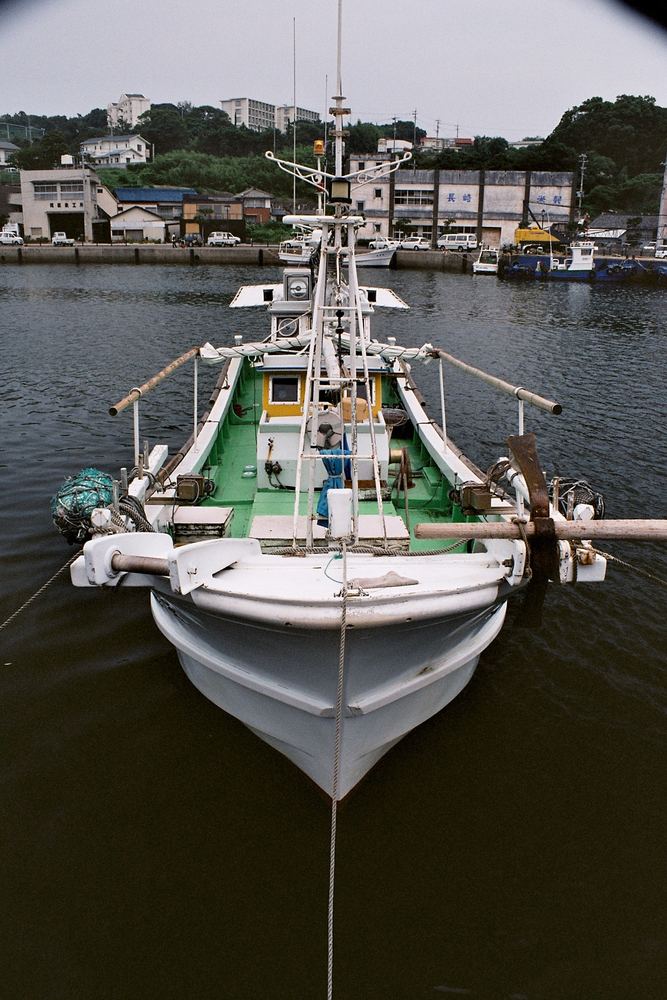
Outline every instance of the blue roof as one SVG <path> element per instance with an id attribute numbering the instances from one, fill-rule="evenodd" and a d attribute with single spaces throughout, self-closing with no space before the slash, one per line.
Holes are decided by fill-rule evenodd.
<path id="1" fill-rule="evenodd" d="M 125 201 L 132 202 L 145 201 L 167 203 L 181 203 L 185 194 L 196 194 L 195 189 L 189 188 L 180 188 L 120 187 L 114 189 L 115 197 L 121 202 Z"/>

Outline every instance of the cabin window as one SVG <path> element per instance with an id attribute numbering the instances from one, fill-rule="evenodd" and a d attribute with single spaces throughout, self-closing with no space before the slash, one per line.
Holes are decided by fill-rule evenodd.
<path id="1" fill-rule="evenodd" d="M 275 376 L 270 379 L 270 402 L 287 404 L 298 403 L 300 400 L 300 382 L 298 376 Z"/>

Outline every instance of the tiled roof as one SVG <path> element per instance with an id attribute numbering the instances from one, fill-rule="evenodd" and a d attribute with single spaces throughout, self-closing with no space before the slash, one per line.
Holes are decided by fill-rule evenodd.
<path id="1" fill-rule="evenodd" d="M 628 229 L 628 220 L 640 217 L 641 221 L 639 228 L 643 229 L 646 228 L 657 227 L 658 221 L 658 216 L 653 214 L 631 213 L 624 213 L 606 212 L 589 221 L 589 228 L 604 229 L 619 228 Z"/>
<path id="2" fill-rule="evenodd" d="M 114 189 L 114 194 L 119 202 L 138 202 L 145 201 L 157 203 L 181 203 L 185 194 L 196 194 L 195 190 L 191 188 L 157 188 L 139 187 L 135 188 L 129 187 L 120 187 Z"/>
<path id="3" fill-rule="evenodd" d="M 88 145 L 94 143 L 107 142 L 111 141 L 115 142 L 126 141 L 138 138 L 143 138 L 137 133 L 131 133 L 133 134 L 121 135 L 110 134 L 103 136 L 95 137 L 82 141 L 81 145 Z"/>

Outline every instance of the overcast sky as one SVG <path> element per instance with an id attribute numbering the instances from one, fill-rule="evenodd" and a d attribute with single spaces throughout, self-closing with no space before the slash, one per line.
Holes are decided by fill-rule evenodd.
<path id="1" fill-rule="evenodd" d="M 613 101 L 619 94 L 650 95 L 667 107 L 667 32 L 614 0 L 376 0 L 345 0 L 343 7 L 343 90 L 355 120 L 381 122 L 417 117 L 417 124 L 433 136 L 501 135 L 509 140 L 550 134 L 566 110 L 595 95 Z M 296 82 L 296 104 L 322 113 L 335 88 L 337 0 L 108 0 L 100 5 L 82 0 L 0 0 L 2 68 L 0 76 L 0 116 L 10 113 L 77 115 L 118 100 L 123 92 L 142 93 L 155 103 L 187 101 L 219 107 L 220 99 L 248 96 L 274 104 L 291 103 Z"/>

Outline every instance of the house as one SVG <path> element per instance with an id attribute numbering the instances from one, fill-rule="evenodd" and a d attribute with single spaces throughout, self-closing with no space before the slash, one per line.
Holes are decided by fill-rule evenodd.
<path id="1" fill-rule="evenodd" d="M 108 232 L 108 219 L 117 213 L 116 201 L 112 193 L 100 181 L 99 177 L 90 167 L 65 165 L 55 170 L 20 170 L 22 222 L 25 235 L 32 239 L 50 239 L 55 231 L 65 231 L 69 237 L 88 240 L 106 240 Z"/>
<path id="2" fill-rule="evenodd" d="M 112 243 L 121 242 L 167 242 L 171 235 L 176 233 L 178 229 L 177 223 L 170 226 L 168 222 L 155 212 L 138 206 L 133 206 L 121 211 L 111 219 L 110 223 Z"/>
<path id="3" fill-rule="evenodd" d="M 127 209 L 131 207 L 137 207 L 151 211 L 166 221 L 180 221 L 183 211 L 184 198 L 196 195 L 196 191 L 192 188 L 164 187 L 118 187 L 113 190 L 120 209 Z"/>
<path id="4" fill-rule="evenodd" d="M 271 194 L 256 188 L 249 188 L 240 193 L 237 198 L 241 200 L 243 208 L 243 215 L 246 222 L 254 224 L 264 224 L 270 222 L 272 217 L 272 198 Z"/>
<path id="5" fill-rule="evenodd" d="M 627 250 L 636 252 L 644 243 L 655 240 L 658 228 L 658 215 L 641 215 L 624 213 L 606 212 L 591 220 L 585 230 L 586 236 L 594 240 L 601 250 L 625 252 Z"/>
<path id="6" fill-rule="evenodd" d="M 8 141 L 4 140 L 0 140 L 0 170 L 6 168 L 12 155 L 19 150 L 19 147 Z M 13 170 L 17 168 L 9 168 Z"/>
<path id="7" fill-rule="evenodd" d="M 117 135 L 111 134 L 107 136 L 90 138 L 81 143 L 80 148 L 82 161 L 97 166 L 125 167 L 129 164 L 146 163 L 150 158 L 150 145 L 140 134 Z"/>
<path id="8" fill-rule="evenodd" d="M 211 231 L 224 230 L 245 239 L 244 207 L 241 196 L 228 193 L 221 193 L 204 195 L 193 192 L 183 197 L 182 214 L 184 235 L 195 234 L 206 238 Z"/>
<path id="9" fill-rule="evenodd" d="M 134 127 L 139 117 L 151 109 L 151 101 L 141 94 L 122 94 L 118 102 L 109 104 L 107 108 L 107 121 L 110 129 L 118 126 L 122 123 L 126 126 Z"/>

